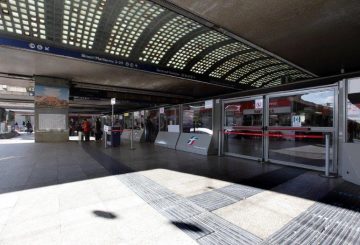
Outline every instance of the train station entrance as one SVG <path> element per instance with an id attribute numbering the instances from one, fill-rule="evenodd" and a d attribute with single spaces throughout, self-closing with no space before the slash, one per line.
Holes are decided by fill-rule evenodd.
<path id="1" fill-rule="evenodd" d="M 284 93 L 274 93 L 251 97 L 239 98 L 223 101 L 224 149 L 223 147 L 224 154 L 236 156 L 262 161 L 295 166 L 321 171 L 325 169 L 326 152 L 328 152 L 331 171 L 337 171 L 337 139 L 336 135 L 337 129 L 338 111 L 337 100 L 337 86 L 331 86 L 302 90 L 292 91 Z"/>

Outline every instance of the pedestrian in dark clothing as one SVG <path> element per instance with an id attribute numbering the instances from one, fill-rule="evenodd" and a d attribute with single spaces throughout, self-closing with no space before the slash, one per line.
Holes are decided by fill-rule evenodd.
<path id="1" fill-rule="evenodd" d="M 145 123 L 145 140 L 146 142 L 150 142 L 152 141 L 153 127 L 153 126 L 150 116 L 148 116 Z"/>
<path id="2" fill-rule="evenodd" d="M 32 125 L 29 120 L 26 124 L 27 133 L 30 134 L 31 134 L 33 130 L 32 129 Z"/>
<path id="3" fill-rule="evenodd" d="M 95 124 L 95 140 L 97 141 L 101 140 L 102 136 L 101 123 L 100 119 L 98 118 L 97 117 Z"/>

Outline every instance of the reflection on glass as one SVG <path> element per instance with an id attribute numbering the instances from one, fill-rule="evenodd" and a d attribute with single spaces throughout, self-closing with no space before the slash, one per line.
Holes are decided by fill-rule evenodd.
<path id="1" fill-rule="evenodd" d="M 252 101 L 246 101 L 227 103 L 224 105 L 225 117 L 225 126 L 262 126 L 262 114 L 263 112 L 262 105 L 263 104 L 258 102 L 258 105 L 256 109 L 255 106 L 255 100 L 250 100 Z"/>
<path id="2" fill-rule="evenodd" d="M 144 117 L 140 111 L 136 111 L 138 112 L 134 112 L 134 118 L 133 125 L 135 130 L 139 130 L 144 128 Z"/>
<path id="3" fill-rule="evenodd" d="M 164 113 L 161 113 L 160 116 L 160 131 L 173 132 L 177 131 L 178 133 L 179 131 L 179 107 L 177 106 L 173 106 L 175 107 L 169 107 L 164 109 Z"/>
<path id="4" fill-rule="evenodd" d="M 360 80 L 358 77 L 357 79 L 353 79 L 349 80 L 348 88 L 347 109 L 347 127 L 348 135 L 347 133 L 348 142 L 355 143 L 360 143 Z"/>
<path id="5" fill-rule="evenodd" d="M 269 100 L 269 125 L 272 126 L 313 127 L 332 127 L 333 125 L 334 95 L 334 89 L 324 90 L 325 91 L 310 92 L 287 96 L 271 98 Z"/>
<path id="6" fill-rule="evenodd" d="M 250 130 L 252 129 L 246 130 L 246 126 L 257 127 L 262 127 L 263 113 L 263 99 L 257 99 L 255 100 L 242 101 L 236 102 L 232 102 L 224 104 L 225 122 L 226 128 L 224 138 L 224 151 L 228 153 L 254 157 L 257 158 L 262 158 L 263 150 L 262 131 L 256 130 Z"/>
<path id="7" fill-rule="evenodd" d="M 125 114 L 123 118 L 124 124 L 124 129 L 131 129 L 132 127 L 132 121 L 130 113 L 126 113 L 128 114 Z"/>
<path id="8" fill-rule="evenodd" d="M 213 134 L 212 127 L 212 108 L 205 108 L 205 102 L 199 102 L 201 103 L 197 103 L 189 105 L 184 105 L 183 108 L 183 132 L 186 133 L 191 133 L 208 134 L 212 135 Z"/>
<path id="9" fill-rule="evenodd" d="M 159 110 L 157 109 L 152 110 L 146 111 L 145 128 L 145 138 L 146 142 L 154 142 L 157 136 L 159 129 Z"/>
<path id="10" fill-rule="evenodd" d="M 269 134 L 269 159 L 274 160 L 282 161 L 288 163 L 294 163 L 307 165 L 315 167 L 325 167 L 325 137 L 324 133 L 308 132 L 284 131 L 271 131 Z M 331 152 L 330 156 L 332 156 L 332 148 Z M 332 159 L 331 162 L 332 165 Z"/>

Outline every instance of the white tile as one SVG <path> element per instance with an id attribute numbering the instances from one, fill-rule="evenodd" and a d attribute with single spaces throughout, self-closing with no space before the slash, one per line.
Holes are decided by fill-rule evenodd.
<path id="1" fill-rule="evenodd" d="M 61 230 L 64 231 L 70 229 L 74 229 L 74 227 L 76 227 L 86 225 L 100 220 L 104 218 L 97 217 L 94 213 L 94 211 L 106 211 L 106 206 L 102 203 L 97 203 L 95 204 L 94 204 L 77 208 L 69 209 L 63 211 L 59 213 L 60 218 Z"/>
<path id="2" fill-rule="evenodd" d="M 114 212 L 121 211 L 121 212 L 125 211 L 130 208 L 136 208 L 139 206 L 144 205 L 148 205 L 145 201 L 135 194 L 127 196 L 126 196 L 122 198 L 113 199 L 111 200 L 107 200 L 103 202 L 106 208 L 109 212 Z"/>
<path id="3" fill-rule="evenodd" d="M 9 218 L 11 213 L 12 213 L 13 209 L 14 208 L 8 208 L 4 209 L 0 209 L 0 225 L 5 225 L 7 222 Z"/>
<path id="4" fill-rule="evenodd" d="M 58 215 L 50 215 L 48 216 L 44 216 L 23 221 L 7 223 L 3 229 L 1 234 L 1 238 L 5 240 L 8 239 L 16 239 L 22 237 L 50 232 L 60 230 L 60 220 Z"/>
<path id="5" fill-rule="evenodd" d="M 105 201 L 110 200 L 124 198 L 134 195 L 134 193 L 127 187 L 119 181 L 112 176 L 110 177 L 101 178 L 101 180 L 91 180 L 90 182 L 93 188 L 101 200 Z"/>
<path id="6" fill-rule="evenodd" d="M 70 209 L 85 206 L 92 204 L 101 202 L 101 200 L 98 196 L 94 189 L 88 181 L 89 180 L 80 181 L 63 184 L 59 189 L 59 196 L 60 210 Z"/>
<path id="7" fill-rule="evenodd" d="M 228 182 L 195 175 L 168 170 L 162 169 L 156 169 L 154 170 L 138 172 L 141 174 L 151 179 L 161 185 L 169 189 L 175 193 L 182 196 L 187 197 L 199 194 L 206 192 L 232 184 L 231 182 Z"/>
<path id="8" fill-rule="evenodd" d="M 18 199 L 18 193 L 16 192 L 12 192 L 10 193 L 6 193 L 0 194 L 0 210 L 6 208 L 4 209 L 14 207 Z"/>
<path id="9" fill-rule="evenodd" d="M 265 191 L 247 199 L 226 207 L 214 211 L 215 214 L 256 235 L 263 239 L 265 239 L 272 234 L 281 228 L 290 221 L 311 206 L 315 202 L 309 200 L 270 191 Z"/>
<path id="10" fill-rule="evenodd" d="M 82 244 L 90 245 L 94 244 L 116 244 L 116 243 L 120 244 L 121 240 L 119 237 L 119 233 L 120 231 L 118 226 L 112 222 L 103 221 L 101 222 L 97 221 L 91 223 L 80 226 L 76 226 L 76 227 L 72 229 L 68 229 L 61 232 L 61 244 L 65 245 Z"/>
<path id="11" fill-rule="evenodd" d="M 0 242 L 1 245 L 47 245 L 51 244 L 52 245 L 56 245 L 61 244 L 60 230 L 58 229 L 55 229 L 46 231 L 39 232 L 35 232 L 28 235 L 16 237 L 12 237 L 8 239 L 4 240 Z"/>

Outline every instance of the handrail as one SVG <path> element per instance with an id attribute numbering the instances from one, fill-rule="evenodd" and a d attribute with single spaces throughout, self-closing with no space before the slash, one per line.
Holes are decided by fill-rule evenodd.
<path id="1" fill-rule="evenodd" d="M 270 133 L 258 133 L 244 132 L 228 131 L 224 131 L 224 134 L 227 135 L 234 135 L 253 136 L 265 137 L 276 138 L 296 138 L 307 139 L 305 138 L 312 139 L 323 139 L 326 137 L 322 135 L 317 135 L 311 134 L 313 135 L 308 135 L 300 134 L 302 135 L 297 134 L 291 135 L 293 134 L 288 134 Z"/>

